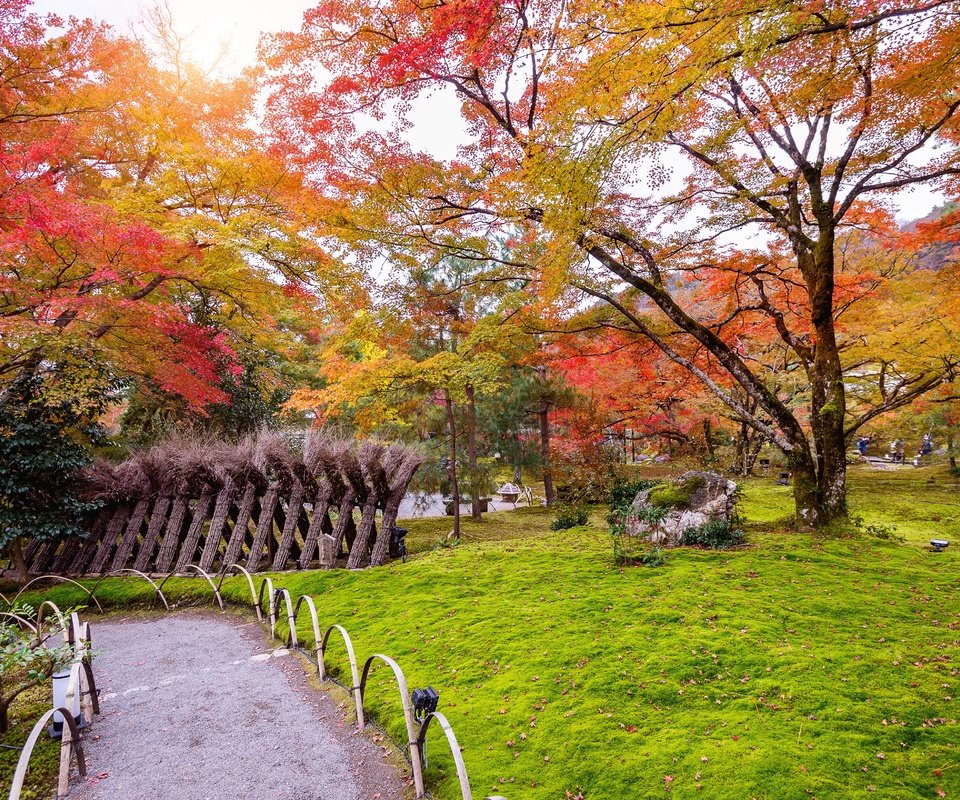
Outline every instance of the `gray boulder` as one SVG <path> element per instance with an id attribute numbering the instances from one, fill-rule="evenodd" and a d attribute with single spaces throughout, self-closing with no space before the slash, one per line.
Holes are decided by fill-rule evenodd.
<path id="1" fill-rule="evenodd" d="M 664 547 L 677 547 L 685 529 L 700 527 L 714 520 L 730 520 L 735 516 L 736 486 L 734 482 L 714 473 L 697 471 L 688 471 L 671 481 L 640 492 L 634 499 L 631 512 L 627 516 L 625 522 L 627 535 L 643 537 L 653 544 Z"/>

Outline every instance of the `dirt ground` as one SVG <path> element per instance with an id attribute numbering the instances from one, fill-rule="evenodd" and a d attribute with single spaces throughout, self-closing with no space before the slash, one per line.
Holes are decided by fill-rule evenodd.
<path id="1" fill-rule="evenodd" d="M 86 779 L 75 776 L 68 797 L 77 800 L 357 800 L 398 800 L 408 795 L 405 781 L 386 749 L 357 731 L 334 700 L 311 686 L 299 656 L 267 642 L 259 624 L 204 612 L 184 612 L 156 618 L 109 619 L 91 622 L 95 674 L 101 700 L 101 713 L 83 739 L 88 770 Z"/>

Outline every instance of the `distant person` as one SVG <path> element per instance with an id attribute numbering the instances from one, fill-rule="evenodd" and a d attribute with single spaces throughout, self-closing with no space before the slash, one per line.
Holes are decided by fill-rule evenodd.
<path id="1" fill-rule="evenodd" d="M 867 455 L 867 451 L 870 443 L 870 437 L 866 436 L 861 436 L 857 441 L 857 447 L 860 457 L 864 459 Z"/>
<path id="2" fill-rule="evenodd" d="M 897 439 L 895 443 L 894 463 L 904 463 L 905 455 L 905 441 Z"/>
<path id="3" fill-rule="evenodd" d="M 931 435 L 927 432 L 923 437 L 920 453 L 922 455 L 930 455 L 933 451 L 933 444 Z"/>

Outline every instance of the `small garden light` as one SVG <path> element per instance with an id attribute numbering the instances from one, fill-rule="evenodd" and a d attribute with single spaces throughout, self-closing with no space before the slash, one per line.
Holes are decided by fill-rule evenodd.
<path id="1" fill-rule="evenodd" d="M 406 528 L 395 526 L 391 527 L 391 533 L 389 545 L 389 554 L 391 558 L 402 558 L 405 563 L 407 553 L 405 541 L 405 537 L 409 531 Z"/>
<path id="2" fill-rule="evenodd" d="M 949 545 L 949 541 L 944 539 L 933 539 L 929 542 L 933 548 L 933 552 L 943 552 L 948 545 Z"/>
<path id="3" fill-rule="evenodd" d="M 431 713 L 435 712 L 437 708 L 439 698 L 439 694 L 431 685 L 424 689 L 414 689 L 412 693 L 412 701 L 414 709 L 414 715 L 416 720 L 422 723 L 425 718 Z"/>
<path id="4" fill-rule="evenodd" d="M 67 699 L 67 692 L 71 675 L 71 668 L 67 667 L 55 672 L 52 676 L 52 685 L 53 707 L 55 709 L 66 707 Z M 80 704 L 80 688 L 78 684 L 74 693 L 71 710 L 74 721 L 79 729 L 87 727 L 87 722 L 82 716 Z M 64 716 L 58 712 L 53 715 L 52 723 L 48 728 L 48 732 L 51 738 L 58 739 L 63 736 Z"/>

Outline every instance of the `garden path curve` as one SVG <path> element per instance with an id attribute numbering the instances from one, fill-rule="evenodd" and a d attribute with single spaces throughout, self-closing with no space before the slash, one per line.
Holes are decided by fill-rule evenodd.
<path id="1" fill-rule="evenodd" d="M 75 776 L 68 797 L 74 800 L 308 800 L 400 799 L 405 794 L 400 772 L 387 761 L 385 750 L 359 733 L 329 696 L 312 688 L 297 655 L 267 644 L 260 625 L 206 613 L 190 612 L 157 618 L 113 619 L 92 622 L 94 668 L 101 695 L 101 714 L 84 738 L 88 770 L 86 780 Z"/>

